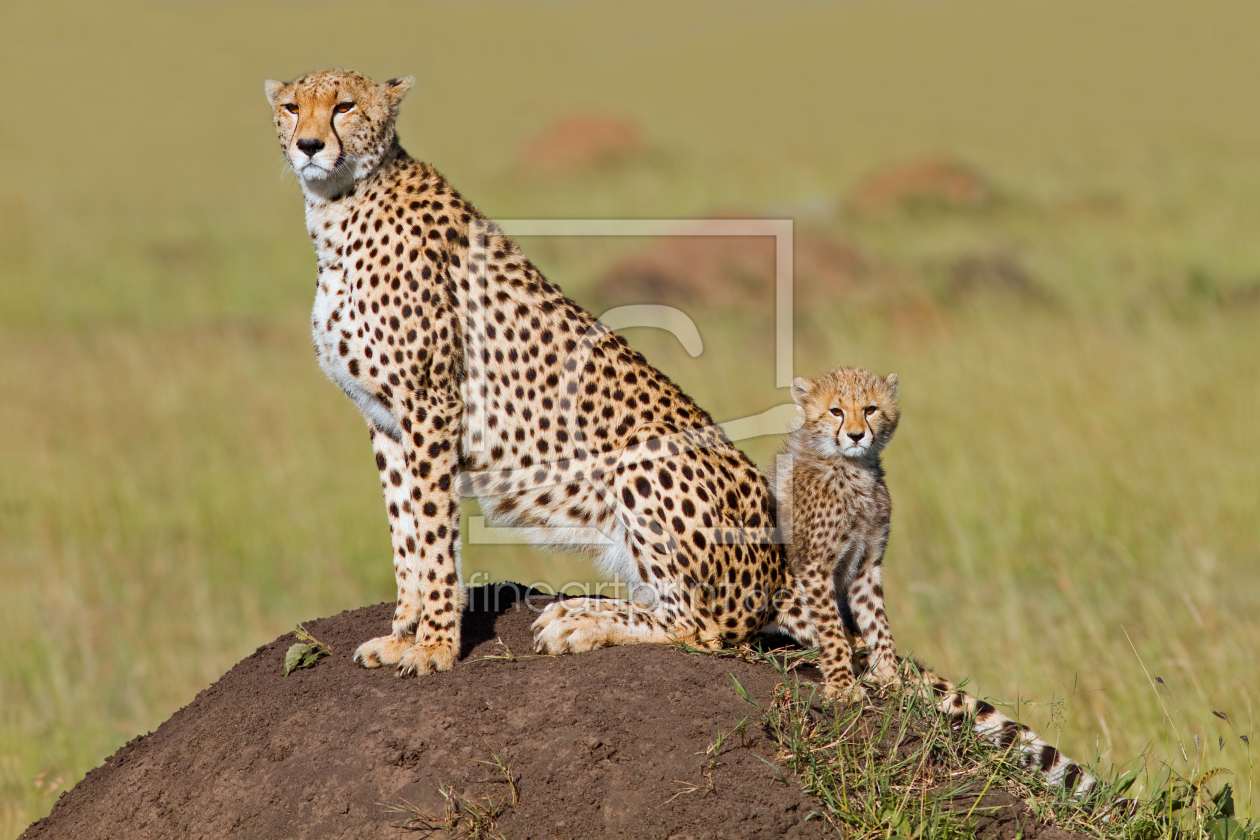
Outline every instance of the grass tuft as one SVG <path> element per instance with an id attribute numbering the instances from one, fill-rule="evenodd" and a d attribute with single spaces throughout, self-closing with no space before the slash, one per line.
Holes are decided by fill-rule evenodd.
<path id="1" fill-rule="evenodd" d="M 801 655 L 745 648 L 739 654 L 769 663 L 780 671 L 781 679 L 768 706 L 759 706 L 732 676 L 735 692 L 757 709 L 759 721 L 781 747 L 779 760 L 822 804 L 824 817 L 844 836 L 852 838 L 972 838 L 983 832 L 987 823 L 1020 802 L 1035 821 L 1105 840 L 1186 840 L 1200 837 L 1224 840 L 1255 840 L 1260 837 L 1260 821 L 1240 818 L 1231 784 L 1209 785 L 1230 771 L 1221 768 L 1205 769 L 1188 778 L 1163 767 L 1153 775 L 1145 765 L 1107 778 L 1091 770 L 1100 781 L 1087 797 L 1078 801 L 1020 765 L 1018 757 L 979 739 L 969 726 L 958 726 L 918 693 L 902 687 L 885 687 L 865 705 L 822 703 L 819 685 L 803 681 L 792 672 Z M 1141 787 L 1155 794 L 1143 799 L 1124 798 Z M 914 679 L 910 664 L 904 662 L 906 686 Z"/>
<path id="2" fill-rule="evenodd" d="M 439 832 L 445 832 L 448 837 L 458 840 L 501 840 L 502 836 L 494 831 L 497 819 L 503 811 L 501 804 L 494 801 L 489 797 L 469 798 L 459 793 L 450 786 L 444 784 L 439 786 L 439 792 L 445 803 L 445 811 L 439 818 L 404 800 L 398 804 L 386 806 L 388 810 L 402 816 L 396 827 L 422 832 L 427 836 Z"/>
<path id="3" fill-rule="evenodd" d="M 427 836 L 441 831 L 454 840 L 502 840 L 502 835 L 496 831 L 497 820 L 507 809 L 519 806 L 518 778 L 505 761 L 486 742 L 492 758 L 478 762 L 496 767 L 508 788 L 507 798 L 490 795 L 471 797 L 459 792 L 452 785 L 440 784 L 438 790 L 444 804 L 443 812 L 439 817 L 405 800 L 384 807 L 401 817 L 398 827 L 420 832 Z"/>

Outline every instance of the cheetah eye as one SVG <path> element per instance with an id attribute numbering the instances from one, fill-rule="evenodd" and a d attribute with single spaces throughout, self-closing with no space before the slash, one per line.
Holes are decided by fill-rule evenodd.
<path id="1" fill-rule="evenodd" d="M 283 107 L 289 112 L 293 114 L 297 114 L 299 110 L 299 106 L 294 103 L 286 103 Z"/>
<path id="2" fill-rule="evenodd" d="M 830 409 L 830 413 L 834 416 L 839 417 L 843 416 L 843 412 L 840 408 L 834 407 Z"/>
<path id="3" fill-rule="evenodd" d="M 335 105 L 334 112 L 338 114 L 343 114 L 348 112 L 354 108 L 355 106 L 353 102 L 342 102 Z"/>
<path id="4" fill-rule="evenodd" d="M 864 410 L 865 415 L 869 417 L 874 414 L 877 410 L 876 406 L 867 406 Z"/>

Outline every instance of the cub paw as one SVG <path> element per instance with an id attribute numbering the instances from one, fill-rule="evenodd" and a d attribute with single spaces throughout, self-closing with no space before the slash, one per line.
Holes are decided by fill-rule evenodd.
<path id="1" fill-rule="evenodd" d="M 863 687 L 855 682 L 844 684 L 828 682 L 824 688 L 824 698 L 829 701 L 844 705 L 861 705 L 866 703 L 867 695 Z"/>
<path id="2" fill-rule="evenodd" d="M 865 680 L 880 688 L 891 687 L 898 687 L 903 683 L 895 662 L 884 662 L 874 664 L 868 668 L 863 676 Z"/>
<path id="3" fill-rule="evenodd" d="M 404 676 L 450 670 L 453 666 L 456 658 L 456 649 L 451 643 L 439 642 L 427 644 L 418 643 L 411 646 L 404 652 L 398 664 L 398 676 Z"/>
<path id="4" fill-rule="evenodd" d="M 725 646 L 721 638 L 707 638 L 696 635 L 689 637 L 675 636 L 674 639 L 679 642 L 686 644 L 697 649 L 714 652 L 723 650 Z"/>
<path id="5" fill-rule="evenodd" d="M 535 653 L 554 655 L 586 652 L 608 644 L 599 622 L 595 617 L 578 613 L 571 613 L 561 601 L 548 606 L 532 626 Z"/>
<path id="6" fill-rule="evenodd" d="M 404 654 L 414 643 L 413 638 L 400 638 L 393 635 L 389 635 L 371 639 L 358 647 L 353 657 L 354 661 L 367 668 L 374 668 L 386 665 L 397 665 L 402 659 Z"/>

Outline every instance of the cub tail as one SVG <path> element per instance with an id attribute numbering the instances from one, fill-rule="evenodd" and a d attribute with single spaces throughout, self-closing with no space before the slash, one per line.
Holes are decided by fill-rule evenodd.
<path id="1" fill-rule="evenodd" d="M 972 730 L 982 740 L 1011 755 L 1023 767 L 1040 775 L 1052 786 L 1062 786 L 1075 800 L 1085 799 L 1094 789 L 1098 781 L 1079 764 L 1042 739 L 1028 727 L 1012 719 L 987 702 L 977 699 L 918 663 L 908 659 L 906 663 L 917 672 L 907 680 L 913 687 L 918 689 L 922 698 L 931 703 L 958 728 L 970 722 Z"/>

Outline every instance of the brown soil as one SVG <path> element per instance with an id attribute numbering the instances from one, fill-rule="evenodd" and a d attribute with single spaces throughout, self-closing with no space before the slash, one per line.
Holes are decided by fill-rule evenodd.
<path id="1" fill-rule="evenodd" d="M 583 169 L 598 164 L 619 162 L 640 155 L 645 150 L 645 143 L 637 127 L 623 120 L 599 115 L 576 115 L 559 120 L 543 135 L 526 146 L 522 152 L 521 159 L 526 168 L 538 173 L 552 173 L 562 171 Z"/>
<path id="2" fill-rule="evenodd" d="M 778 747 L 731 685 L 733 675 L 758 703 L 768 704 L 779 674 L 768 666 L 655 646 L 616 648 L 557 658 L 529 656 L 531 623 L 544 599 L 518 604 L 514 587 L 475 589 L 464 626 L 463 661 L 449 673 L 399 680 L 389 670 L 364 671 L 349 660 L 355 645 L 389 627 L 392 604 L 378 605 L 311 622 L 306 628 L 335 651 L 311 668 L 282 677 L 282 659 L 295 638 L 288 634 L 258 649 L 151 734 L 132 740 L 58 800 L 50 815 L 31 826 L 22 838 L 168 838 L 243 837 L 379 838 L 410 834 L 398 825 L 407 816 L 386 808 L 406 802 L 439 819 L 446 812 L 442 788 L 499 812 L 494 831 L 506 838 L 800 838 L 824 836 L 815 800 L 772 766 Z M 1011 797 L 1000 794 L 981 828 L 984 837 L 1068 838 L 1077 836 L 1036 825 Z M 745 738 L 730 736 L 713 766 L 705 752 L 720 734 L 731 731 L 751 712 Z M 512 783 L 490 762 L 493 754 L 507 765 Z"/>

